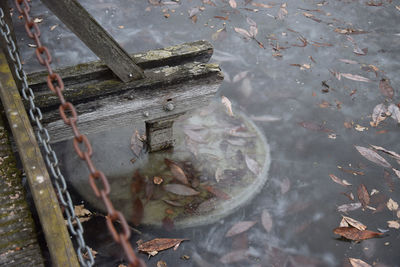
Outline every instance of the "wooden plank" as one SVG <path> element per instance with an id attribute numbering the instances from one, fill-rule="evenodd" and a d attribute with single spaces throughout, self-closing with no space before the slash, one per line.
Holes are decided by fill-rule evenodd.
<path id="1" fill-rule="evenodd" d="M 37 266 L 44 267 L 44 262 L 38 242 L 37 233 L 26 198 L 24 187 L 22 183 L 22 175 L 17 166 L 16 160 L 9 141 L 9 135 L 1 115 L 0 116 L 0 208 L 0 266 Z M 3 109 L 0 105 L 0 111 Z"/>
<path id="2" fill-rule="evenodd" d="M 42 227 L 50 253 L 53 266 L 79 266 L 78 261 L 63 218 L 53 187 L 30 123 L 17 88 L 13 79 L 8 65 L 4 53 L 0 53 L 0 96 L 12 131 L 27 178 Z"/>
<path id="3" fill-rule="evenodd" d="M 131 80 L 143 78 L 143 72 L 141 69 L 129 55 L 102 27 L 79 3 L 77 0 L 41 0 L 61 21 L 85 43 L 90 50 L 94 52 L 123 82 L 127 82 Z"/>

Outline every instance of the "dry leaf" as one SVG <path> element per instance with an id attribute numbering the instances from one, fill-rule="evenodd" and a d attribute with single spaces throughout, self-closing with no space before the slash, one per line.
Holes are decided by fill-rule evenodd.
<path id="1" fill-rule="evenodd" d="M 154 176 L 153 181 L 153 183 L 158 185 L 162 183 L 163 181 L 164 180 L 160 177 L 156 176 Z"/>
<path id="2" fill-rule="evenodd" d="M 362 132 L 366 130 L 368 130 L 368 128 L 360 125 L 359 124 L 355 124 L 357 125 L 353 128 L 356 130 Z"/>
<path id="3" fill-rule="evenodd" d="M 343 218 L 342 217 L 341 223 L 340 221 L 339 227 L 348 227 L 349 225 L 347 221 Z"/>
<path id="4" fill-rule="evenodd" d="M 136 157 L 140 157 L 139 156 L 143 148 L 143 142 L 138 131 L 136 129 L 131 138 L 131 149 Z"/>
<path id="5" fill-rule="evenodd" d="M 161 260 L 157 262 L 157 267 L 167 267 L 167 263 L 165 261 L 161 261 Z"/>
<path id="6" fill-rule="evenodd" d="M 247 30 L 240 28 L 235 27 L 234 30 L 238 33 L 242 35 L 245 39 L 251 39 L 252 37 L 252 36 Z"/>
<path id="7" fill-rule="evenodd" d="M 354 203 L 344 204 L 342 205 L 337 208 L 339 212 L 346 212 L 344 213 L 351 211 L 357 210 L 357 209 L 361 208 L 362 204 L 359 202 Z"/>
<path id="8" fill-rule="evenodd" d="M 379 151 L 383 152 L 394 158 L 398 160 L 400 160 L 400 154 L 397 153 L 393 151 L 391 151 L 379 146 L 371 145 L 371 147 L 378 151 Z"/>
<path id="9" fill-rule="evenodd" d="M 256 175 L 259 175 L 260 171 L 260 167 L 258 163 L 258 162 L 251 158 L 247 155 L 245 155 L 245 161 L 247 166 L 250 171 Z"/>
<path id="10" fill-rule="evenodd" d="M 335 182 L 343 186 L 349 186 L 353 185 L 351 184 L 345 180 L 344 179 L 342 180 L 340 179 L 336 176 L 332 174 L 329 174 L 330 178 Z"/>
<path id="11" fill-rule="evenodd" d="M 50 27 L 50 31 L 53 31 L 57 26 L 58 28 L 58 24 L 54 25 Z"/>
<path id="12" fill-rule="evenodd" d="M 382 233 L 375 232 L 367 230 L 363 230 L 361 231 L 356 228 L 352 227 L 338 227 L 333 230 L 334 233 L 342 236 L 350 240 L 359 241 L 376 237 L 382 235 Z"/>
<path id="13" fill-rule="evenodd" d="M 388 225 L 388 227 L 398 229 L 400 229 L 400 223 L 398 221 L 390 220 L 392 221 L 387 221 Z"/>
<path id="14" fill-rule="evenodd" d="M 228 231 L 225 236 L 226 237 L 231 237 L 244 232 L 251 228 L 252 227 L 256 224 L 256 221 L 241 221 L 232 226 Z"/>
<path id="15" fill-rule="evenodd" d="M 157 238 L 150 241 L 144 242 L 139 244 L 138 246 L 138 250 L 144 252 L 148 253 L 148 254 L 153 256 L 159 252 L 160 251 L 168 249 L 174 247 L 182 242 L 188 240 L 186 239 L 179 239 L 161 238 Z"/>
<path id="16" fill-rule="evenodd" d="M 386 205 L 388 209 L 392 211 L 396 211 L 398 208 L 399 207 L 397 202 L 396 202 L 390 198 L 387 203 Z"/>
<path id="17" fill-rule="evenodd" d="M 277 19 L 281 20 L 285 19 L 283 18 L 288 15 L 288 12 L 286 8 L 287 4 L 285 3 L 283 4 L 282 4 L 279 10 L 277 15 Z"/>
<path id="18" fill-rule="evenodd" d="M 169 167 L 172 174 L 175 179 L 182 183 L 186 185 L 189 185 L 189 182 L 183 170 L 174 162 L 168 159 L 165 159 L 164 161 L 167 166 Z"/>
<path id="19" fill-rule="evenodd" d="M 365 82 L 371 82 L 373 81 L 367 78 L 359 75 L 356 75 L 348 73 L 340 73 L 341 76 L 351 80 Z"/>
<path id="20" fill-rule="evenodd" d="M 363 207 L 365 207 L 369 204 L 370 200 L 370 197 L 368 192 L 364 184 L 360 184 L 357 190 L 357 192 L 358 198 L 361 203 Z"/>
<path id="21" fill-rule="evenodd" d="M 349 258 L 350 263 L 352 266 L 353 267 L 372 267 L 372 266 L 365 262 L 359 259 L 351 258 Z"/>
<path id="22" fill-rule="evenodd" d="M 272 218 L 270 214 L 267 209 L 264 209 L 261 216 L 261 221 L 264 228 L 267 232 L 270 232 L 272 228 L 273 224 Z"/>
<path id="23" fill-rule="evenodd" d="M 229 116 L 234 116 L 232 109 L 232 105 L 230 100 L 227 97 L 223 96 L 222 95 L 221 100 L 222 104 L 226 107 L 227 113 L 228 111 Z"/>
<path id="24" fill-rule="evenodd" d="M 383 104 L 379 104 L 375 106 L 372 115 L 372 122 L 370 122 L 370 125 L 373 127 L 377 127 L 381 121 L 385 120 L 387 117 L 388 108 Z"/>
<path id="25" fill-rule="evenodd" d="M 79 218 L 82 217 L 87 217 L 92 215 L 92 213 L 88 210 L 85 208 L 84 207 L 83 203 L 82 205 L 75 205 L 74 208 L 75 215 Z"/>
<path id="26" fill-rule="evenodd" d="M 392 169 L 398 178 L 400 178 L 400 171 L 394 168 L 392 168 Z"/>
<path id="27" fill-rule="evenodd" d="M 237 4 L 235 0 L 229 0 L 229 5 L 233 8 L 237 8 Z"/>
<path id="28" fill-rule="evenodd" d="M 370 161 L 375 163 L 381 166 L 390 168 L 391 166 L 384 158 L 374 151 L 368 148 L 359 146 L 355 146 L 355 147 L 361 155 Z"/>
<path id="29" fill-rule="evenodd" d="M 361 231 L 365 230 L 368 227 L 366 226 L 360 222 L 356 220 L 346 216 L 342 216 L 345 221 L 350 225 L 356 228 Z M 342 226 L 341 224 L 340 226 Z"/>
<path id="30" fill-rule="evenodd" d="M 34 19 L 34 23 L 41 23 L 43 20 L 44 19 L 39 17 Z"/>
<path id="31" fill-rule="evenodd" d="M 163 186 L 164 190 L 178 195 L 187 196 L 191 196 L 198 195 L 199 193 L 199 192 L 187 186 L 179 184 L 168 184 Z"/>
<path id="32" fill-rule="evenodd" d="M 271 8 L 274 6 L 272 5 L 265 4 L 261 3 L 258 3 L 252 2 L 252 5 L 257 7 L 264 8 Z"/>
<path id="33" fill-rule="evenodd" d="M 382 78 L 379 84 L 379 87 L 382 94 L 387 97 L 392 98 L 393 98 L 394 94 L 394 91 L 390 83 L 390 80 L 386 78 Z"/>

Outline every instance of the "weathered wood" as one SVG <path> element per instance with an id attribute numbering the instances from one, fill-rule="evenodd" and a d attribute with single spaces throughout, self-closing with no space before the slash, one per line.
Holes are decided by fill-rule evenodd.
<path id="1" fill-rule="evenodd" d="M 180 113 L 182 114 L 178 114 L 153 121 L 146 121 L 146 131 L 147 143 L 149 147 L 149 152 L 157 151 L 174 146 L 175 141 L 173 135 L 173 124 L 177 117 L 185 113 Z M 171 102 L 167 104 L 172 104 Z"/>
<path id="2" fill-rule="evenodd" d="M 19 153 L 27 178 L 42 227 L 50 253 L 51 258 L 54 266 L 79 266 L 76 255 L 71 242 L 53 187 L 30 123 L 8 65 L 4 53 L 0 53 L 0 95 Z"/>
<path id="3" fill-rule="evenodd" d="M 44 266 L 44 262 L 38 242 L 35 227 L 26 198 L 25 192 L 22 183 L 22 179 L 21 172 L 18 170 L 16 160 L 10 145 L 8 133 L 1 115 L 0 116 L 0 215 L 0 266 Z"/>
<path id="4" fill-rule="evenodd" d="M 61 21 L 85 43 L 91 51 L 98 56 L 122 81 L 127 82 L 134 79 L 139 79 L 143 78 L 143 72 L 140 67 L 137 66 L 136 63 L 129 55 L 102 27 L 79 3 L 77 0 L 41 0 Z"/>

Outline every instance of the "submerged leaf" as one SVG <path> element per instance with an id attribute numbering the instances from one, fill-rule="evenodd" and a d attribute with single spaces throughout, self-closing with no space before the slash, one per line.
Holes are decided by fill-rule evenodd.
<path id="1" fill-rule="evenodd" d="M 341 76 L 351 80 L 365 82 L 371 82 L 373 81 L 367 78 L 359 75 L 356 75 L 348 73 L 340 73 Z"/>
<path id="2" fill-rule="evenodd" d="M 231 237 L 244 232 L 246 231 L 256 224 L 256 221 L 241 221 L 232 226 L 228 231 L 225 236 L 226 237 Z"/>
<path id="3" fill-rule="evenodd" d="M 142 201 L 137 197 L 133 203 L 133 208 L 132 223 L 136 226 L 140 225 L 141 222 L 143 218 L 144 213 L 144 209 Z"/>
<path id="4" fill-rule="evenodd" d="M 247 255 L 248 253 L 247 249 L 244 250 L 242 249 L 238 250 L 236 250 L 229 252 L 231 253 L 226 254 L 220 258 L 220 262 L 224 264 L 228 264 L 237 262 L 247 259 Z"/>
<path id="5" fill-rule="evenodd" d="M 223 96 L 222 95 L 221 100 L 222 104 L 226 107 L 227 113 L 228 111 L 229 116 L 234 116 L 232 109 L 232 105 L 230 100 L 227 97 Z"/>
<path id="6" fill-rule="evenodd" d="M 370 200 L 370 197 L 368 192 L 364 184 L 360 184 L 357 190 L 357 192 L 358 198 L 361 203 L 363 207 L 365 207 L 369 204 Z"/>
<path id="7" fill-rule="evenodd" d="M 140 157 L 139 156 L 143 148 L 143 141 L 139 133 L 136 129 L 131 138 L 131 145 L 130 147 L 136 157 Z"/>
<path id="8" fill-rule="evenodd" d="M 187 196 L 191 196 L 198 195 L 199 193 L 199 192 L 187 186 L 179 184 L 168 184 L 163 186 L 163 188 L 167 191 L 178 195 Z"/>
<path id="9" fill-rule="evenodd" d="M 164 250 L 174 247 L 182 242 L 188 240 L 186 239 L 179 239 L 161 238 L 157 238 L 150 241 L 145 242 L 138 245 L 138 250 L 144 252 L 150 253 L 154 252 L 158 252 Z"/>
<path id="10" fill-rule="evenodd" d="M 261 221 L 264 228 L 267 232 L 270 232 L 272 228 L 273 224 L 273 222 L 270 214 L 267 209 L 264 209 L 261 216 Z"/>
<path id="11" fill-rule="evenodd" d="M 174 162 L 168 159 L 165 159 L 165 164 L 169 167 L 171 172 L 175 179 L 184 184 L 188 186 L 189 182 L 183 170 Z"/>
<path id="12" fill-rule="evenodd" d="M 362 230 L 362 231 L 356 228 L 352 227 L 338 227 L 333 230 L 334 233 L 342 236 L 350 240 L 359 241 L 376 237 L 382 235 L 382 233 L 375 232 L 367 230 Z"/>
<path id="13" fill-rule="evenodd" d="M 387 162 L 384 158 L 374 151 L 368 148 L 359 146 L 355 146 L 355 147 L 361 155 L 370 161 L 375 163 L 381 166 L 389 168 L 391 167 L 390 163 Z"/>
<path id="14" fill-rule="evenodd" d="M 260 171 L 260 167 L 258 163 L 258 162 L 251 158 L 247 155 L 245 155 L 245 161 L 247 166 L 250 171 L 256 175 L 259 175 Z"/>
<path id="15" fill-rule="evenodd" d="M 394 91 L 390 83 L 390 80 L 386 78 L 382 78 L 379 84 L 379 86 L 380 90 L 383 95 L 390 98 L 393 98 L 394 94 Z"/>
<path id="16" fill-rule="evenodd" d="M 206 188 L 205 189 L 209 192 L 216 196 L 216 197 L 224 200 L 228 200 L 232 198 L 227 194 L 224 192 L 209 185 L 204 187 Z"/>
<path id="17" fill-rule="evenodd" d="M 252 35 L 246 30 L 241 28 L 235 27 L 234 30 L 238 33 L 242 35 L 245 39 L 251 39 L 252 37 Z"/>

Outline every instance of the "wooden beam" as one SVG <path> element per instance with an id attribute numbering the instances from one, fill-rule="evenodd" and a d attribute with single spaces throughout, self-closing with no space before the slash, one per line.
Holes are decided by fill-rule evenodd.
<path id="1" fill-rule="evenodd" d="M 129 55 L 112 37 L 108 32 L 104 30 L 100 24 L 81 6 L 77 0 L 41 0 L 61 21 L 85 43 L 89 49 L 101 59 L 123 82 L 127 82 L 131 80 L 139 79 L 143 78 L 143 71 Z"/>
<path id="2" fill-rule="evenodd" d="M 78 261 L 63 218 L 53 187 L 34 134 L 22 101 L 6 60 L 4 53 L 0 53 L 0 96 L 13 134 L 32 194 L 33 199 L 35 204 L 50 253 L 53 266 L 64 266 L 75 267 L 79 266 Z"/>

